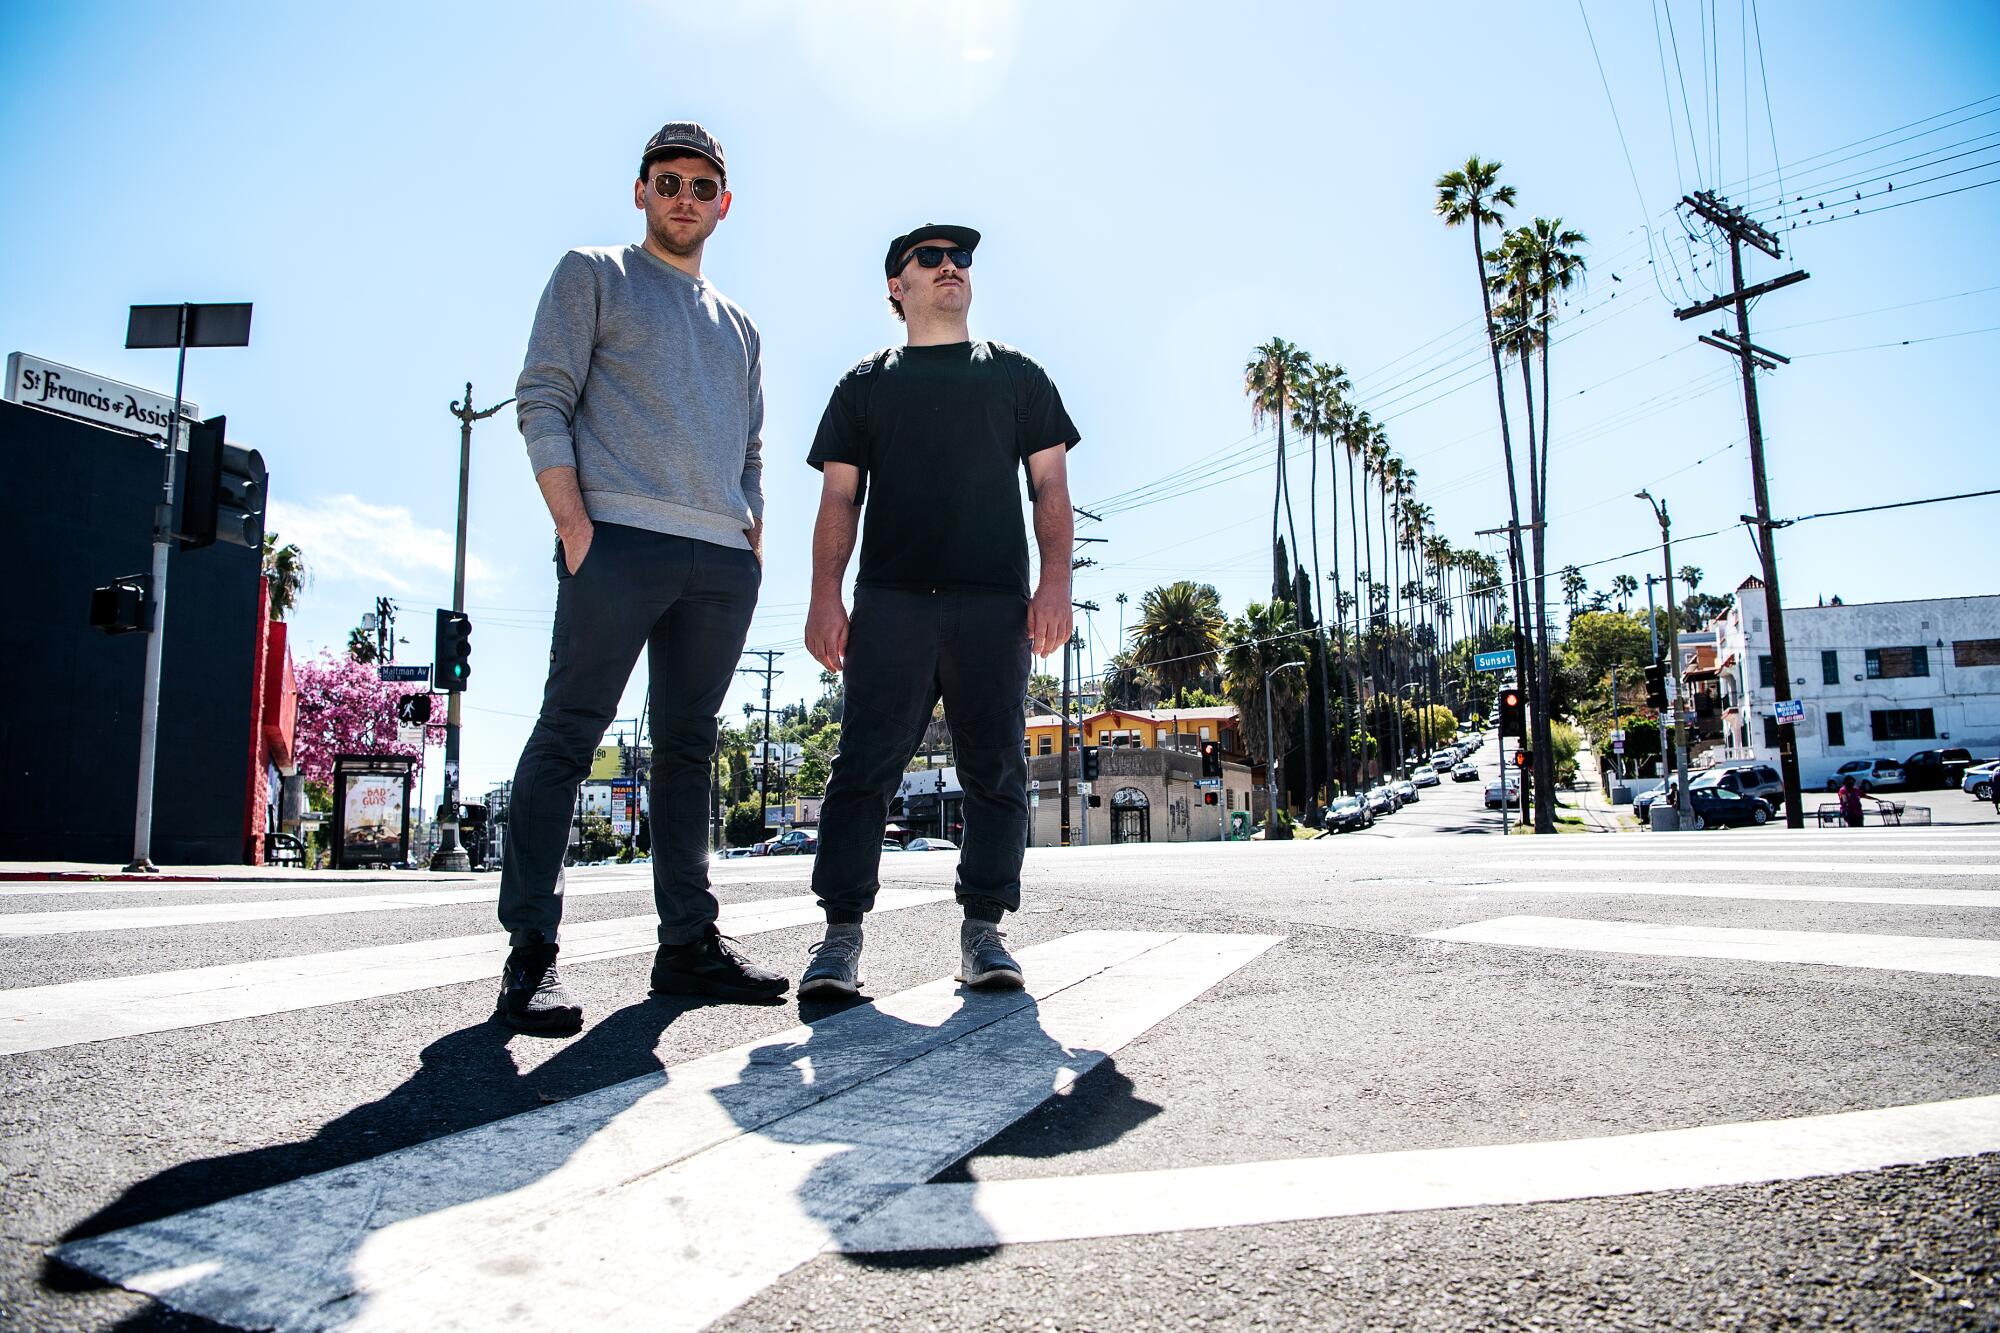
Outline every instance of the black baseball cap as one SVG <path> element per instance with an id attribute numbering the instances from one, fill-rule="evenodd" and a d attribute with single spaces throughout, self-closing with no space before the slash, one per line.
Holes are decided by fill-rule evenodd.
<path id="1" fill-rule="evenodd" d="M 720 145 L 704 127 L 694 122 L 667 122 L 649 139 L 642 154 L 640 176 L 644 176 L 646 168 L 656 159 L 692 155 L 706 158 L 716 166 L 726 189 L 727 179 L 725 159 Z"/>
<path id="2" fill-rule="evenodd" d="M 885 276 L 894 278 L 901 270 L 907 252 L 922 241 L 934 237 L 941 237 L 969 251 L 975 249 L 981 238 L 980 233 L 972 228 L 948 224 L 927 224 L 899 236 L 891 242 L 885 258 Z"/>

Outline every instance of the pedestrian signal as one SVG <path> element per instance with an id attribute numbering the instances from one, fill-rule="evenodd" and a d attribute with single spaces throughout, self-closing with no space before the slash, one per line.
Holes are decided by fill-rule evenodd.
<path id="1" fill-rule="evenodd" d="M 1499 713 L 1499 732 L 1502 736 L 1525 737 L 1526 733 L 1522 693 L 1517 687 L 1501 690 L 1498 703 Z"/>
<path id="2" fill-rule="evenodd" d="M 1204 793 L 1204 805 L 1213 806 L 1219 804 L 1217 793 L 1210 791 Z"/>
<path id="3" fill-rule="evenodd" d="M 469 678 L 469 665 L 471 622 L 463 612 L 438 609 L 437 618 L 433 676 L 436 689 L 455 692 L 466 690 Z"/>
<path id="4" fill-rule="evenodd" d="M 1218 778 L 1222 776 L 1222 752 L 1219 742 L 1212 740 L 1200 742 L 1201 774 L 1204 778 Z M 1211 795 L 1210 804 L 1214 803 Z"/>
<path id="5" fill-rule="evenodd" d="M 1094 781 L 1098 779 L 1100 771 L 1100 747 L 1087 745 L 1081 748 L 1081 780 L 1086 781 Z"/>
<path id="6" fill-rule="evenodd" d="M 121 577 L 108 585 L 92 589 L 89 624 L 108 633 L 119 633 L 151 629 L 150 575 L 140 574 Z"/>
<path id="7" fill-rule="evenodd" d="M 1517 749 L 1512 756 L 1512 762 L 1515 767 L 1521 769 L 1527 769 L 1532 765 L 1533 759 L 1532 753 L 1523 749 Z"/>
<path id="8" fill-rule="evenodd" d="M 421 725 L 429 722 L 432 714 L 432 698 L 428 692 L 419 692 L 401 696 L 398 700 L 397 711 L 399 722 L 408 725 Z"/>

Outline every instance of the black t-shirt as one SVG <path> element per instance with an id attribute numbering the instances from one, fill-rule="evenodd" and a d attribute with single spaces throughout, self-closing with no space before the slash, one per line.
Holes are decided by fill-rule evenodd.
<path id="1" fill-rule="evenodd" d="M 998 343 L 978 342 L 893 348 L 855 366 L 836 384 L 807 460 L 817 469 L 832 461 L 861 467 L 866 508 L 857 581 L 860 585 L 904 588 L 977 587 L 1029 592 L 1027 543 L 1020 482 L 1028 456 L 1053 446 L 1073 446 L 1079 437 L 1047 372 L 1026 355 Z"/>

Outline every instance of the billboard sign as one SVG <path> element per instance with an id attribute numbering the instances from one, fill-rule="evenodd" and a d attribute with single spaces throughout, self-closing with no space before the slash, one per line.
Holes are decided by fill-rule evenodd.
<path id="1" fill-rule="evenodd" d="M 401 865 L 409 860 L 413 759 L 399 756 L 337 756 L 334 777 L 334 865 L 336 869 Z"/>

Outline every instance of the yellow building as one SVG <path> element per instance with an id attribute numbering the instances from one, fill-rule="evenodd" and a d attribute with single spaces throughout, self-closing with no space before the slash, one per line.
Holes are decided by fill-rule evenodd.
<path id="1" fill-rule="evenodd" d="M 1174 709 L 1109 709 L 1090 714 L 1081 719 L 1079 745 L 1117 747 L 1194 749 L 1203 740 L 1219 740 L 1226 754 L 1235 755 L 1242 753 L 1238 710 L 1233 706 Z M 1029 757 L 1056 754 L 1060 748 L 1061 722 L 1057 715 L 1043 714 L 1026 718 L 1025 750 Z M 1177 748 L 1174 743 L 1175 736 L 1181 737 Z"/>

